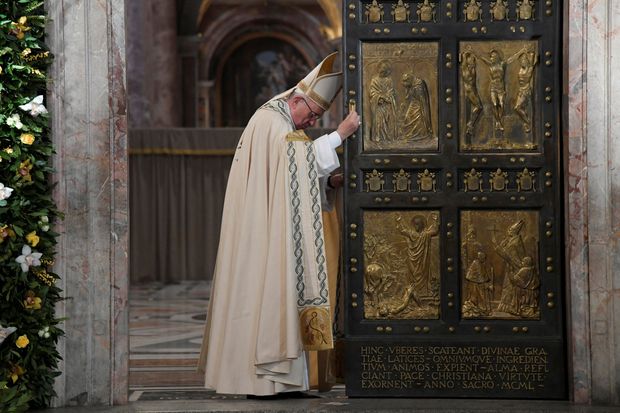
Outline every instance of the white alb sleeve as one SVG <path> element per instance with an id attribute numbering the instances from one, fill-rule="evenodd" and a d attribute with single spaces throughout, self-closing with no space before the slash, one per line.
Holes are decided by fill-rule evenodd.
<path id="1" fill-rule="evenodd" d="M 318 172 L 320 178 L 326 176 L 331 172 L 340 166 L 338 156 L 335 149 L 340 146 L 342 142 L 341 138 L 338 133 L 335 131 L 330 134 L 321 136 L 312 142 L 315 150 Z"/>

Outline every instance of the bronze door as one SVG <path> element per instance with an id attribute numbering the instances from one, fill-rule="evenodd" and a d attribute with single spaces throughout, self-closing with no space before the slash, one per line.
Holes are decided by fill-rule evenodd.
<path id="1" fill-rule="evenodd" d="M 560 0 L 456 0 L 374 1 L 344 0 L 344 91 L 347 103 L 361 114 L 363 124 L 345 148 L 345 232 L 344 261 L 346 309 L 346 383 L 349 396 L 565 398 L 567 394 L 566 376 L 562 252 L 562 206 L 560 125 L 561 49 Z"/>

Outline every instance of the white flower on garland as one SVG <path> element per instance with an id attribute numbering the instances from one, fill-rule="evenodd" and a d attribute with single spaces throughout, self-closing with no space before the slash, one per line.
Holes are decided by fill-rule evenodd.
<path id="1" fill-rule="evenodd" d="M 18 129 L 22 129 L 23 125 L 23 123 L 21 122 L 19 114 L 13 114 L 6 119 L 6 124 L 10 126 L 11 127 Z"/>
<path id="2" fill-rule="evenodd" d="M 3 201 L 9 198 L 13 190 L 12 188 L 7 187 L 2 183 L 0 183 L 0 201 Z"/>
<path id="3" fill-rule="evenodd" d="M 37 252 L 33 252 L 29 245 L 23 245 L 22 251 L 22 255 L 18 256 L 15 261 L 20 264 L 23 272 L 28 272 L 31 266 L 40 266 L 41 264 L 40 260 L 42 253 Z"/>
<path id="4" fill-rule="evenodd" d="M 39 337 L 44 338 L 48 338 L 50 337 L 49 326 L 47 326 L 42 329 L 38 331 L 38 333 Z"/>
<path id="5" fill-rule="evenodd" d="M 38 95 L 26 104 L 18 106 L 19 108 L 30 113 L 34 118 L 41 114 L 49 113 L 43 104 L 43 95 Z"/>
<path id="6" fill-rule="evenodd" d="M 0 206 L 5 206 L 7 205 L 7 201 L 6 201 L 10 196 L 13 190 L 12 188 L 7 187 L 2 183 L 0 183 Z"/>
<path id="7" fill-rule="evenodd" d="M 42 216 L 38 222 L 38 224 L 40 227 L 42 231 L 47 232 L 49 229 L 49 220 L 48 216 Z"/>

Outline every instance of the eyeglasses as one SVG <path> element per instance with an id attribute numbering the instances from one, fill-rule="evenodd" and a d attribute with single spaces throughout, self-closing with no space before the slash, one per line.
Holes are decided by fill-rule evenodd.
<path id="1" fill-rule="evenodd" d="M 318 114 L 312 110 L 306 100 L 302 98 L 301 100 L 303 100 L 307 107 L 310 112 L 311 118 L 311 119 L 318 120 L 322 115 Z"/>

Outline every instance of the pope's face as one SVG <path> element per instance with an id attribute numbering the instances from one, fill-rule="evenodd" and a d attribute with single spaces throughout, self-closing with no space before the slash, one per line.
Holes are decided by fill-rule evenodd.
<path id="1" fill-rule="evenodd" d="M 290 105 L 292 118 L 296 128 L 299 129 L 305 129 L 314 126 L 324 111 L 310 99 L 299 96 L 295 96 L 289 103 Z"/>

